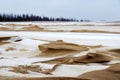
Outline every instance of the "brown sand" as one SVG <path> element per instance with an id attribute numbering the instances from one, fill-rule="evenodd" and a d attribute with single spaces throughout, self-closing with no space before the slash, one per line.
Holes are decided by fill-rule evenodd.
<path id="1" fill-rule="evenodd" d="M 113 58 L 112 57 L 105 54 L 99 53 L 88 53 L 88 54 L 84 56 L 76 57 L 69 56 L 55 59 L 46 61 L 39 61 L 43 63 L 48 63 L 61 64 L 72 64 L 85 63 L 94 63 L 107 62 L 111 61 Z M 38 62 L 35 62 L 32 64 L 36 63 L 40 63 Z"/>
<path id="2" fill-rule="evenodd" d="M 47 44 L 40 45 L 38 46 L 41 52 L 42 52 L 41 55 L 42 56 L 55 56 L 65 54 L 67 53 L 80 52 L 89 50 L 87 46 L 74 44 L 70 43 L 63 42 L 62 40 L 56 40 L 58 41 L 54 41 Z"/>
<path id="3" fill-rule="evenodd" d="M 40 53 L 42 54 L 37 55 L 38 58 L 39 56 L 42 57 L 54 57 L 56 56 L 67 55 L 65 54 L 69 55 L 67 54 L 71 55 L 79 53 L 78 51 L 75 51 L 63 49 L 57 49 L 59 50 L 53 49 L 49 49 L 48 51 L 44 52 Z"/>
<path id="4" fill-rule="evenodd" d="M 85 79 L 74 77 L 63 77 L 65 76 L 61 77 L 45 77 L 31 78 L 19 77 L 15 78 L 17 77 L 8 77 L 0 76 L 0 80 L 91 80 L 89 79 Z"/>
<path id="5" fill-rule="evenodd" d="M 120 64 L 115 64 L 111 66 L 107 69 L 103 70 L 99 70 L 86 73 L 79 76 L 81 78 L 83 78 L 93 80 L 120 80 Z"/>

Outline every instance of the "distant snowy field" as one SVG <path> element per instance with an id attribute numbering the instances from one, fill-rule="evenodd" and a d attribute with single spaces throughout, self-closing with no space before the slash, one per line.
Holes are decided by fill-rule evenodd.
<path id="1" fill-rule="evenodd" d="M 5 25 L 6 24 L 15 24 L 18 26 L 9 26 L 12 28 L 16 30 L 20 30 L 21 28 L 25 27 L 26 24 L 26 26 L 31 25 L 36 25 L 45 29 L 46 30 L 55 30 L 53 31 L 58 30 L 68 31 L 75 30 L 92 30 L 103 31 L 116 32 L 120 32 L 120 23 L 118 22 L 119 23 L 115 22 L 0 22 L 0 24 L 3 24 L 1 25 L 0 26 L 1 27 L 10 27 Z"/>

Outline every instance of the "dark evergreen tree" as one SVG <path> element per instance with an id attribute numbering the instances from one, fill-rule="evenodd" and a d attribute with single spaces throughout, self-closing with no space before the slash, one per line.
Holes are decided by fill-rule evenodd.
<path id="1" fill-rule="evenodd" d="M 79 21 L 75 19 L 61 18 L 53 18 L 49 17 L 51 18 L 45 16 L 41 17 L 42 16 L 38 16 L 31 14 L 32 15 L 24 14 L 20 15 L 6 14 L 0 14 L 0 20 L 1 22 L 5 22 L 8 21 L 8 22 L 12 21 L 16 22 L 14 21 Z"/>

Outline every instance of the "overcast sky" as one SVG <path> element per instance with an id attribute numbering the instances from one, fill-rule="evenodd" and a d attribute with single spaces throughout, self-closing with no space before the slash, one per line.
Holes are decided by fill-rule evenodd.
<path id="1" fill-rule="evenodd" d="M 99 20 L 120 20 L 120 0 L 0 0 L 0 13 L 11 13 L 20 14 L 24 13 L 33 14 L 44 16 L 57 17 L 64 17 L 82 19 Z"/>

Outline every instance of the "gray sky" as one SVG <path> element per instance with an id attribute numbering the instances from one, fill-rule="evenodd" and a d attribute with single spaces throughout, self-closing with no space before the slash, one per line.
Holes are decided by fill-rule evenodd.
<path id="1" fill-rule="evenodd" d="M 120 20 L 120 0 L 0 0 L 0 13 L 11 13 L 20 14 L 24 13 L 33 14 L 44 16 L 57 17 L 64 17 L 82 19 L 100 20 Z"/>

